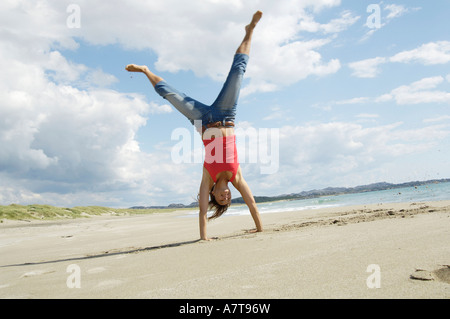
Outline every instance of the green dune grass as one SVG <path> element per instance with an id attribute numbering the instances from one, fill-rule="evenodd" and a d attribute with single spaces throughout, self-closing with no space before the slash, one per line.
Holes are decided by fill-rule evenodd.
<path id="1" fill-rule="evenodd" d="M 9 220 L 40 220 L 63 219 L 84 218 L 93 216 L 112 215 L 123 216 L 128 215 L 162 213 L 175 211 L 175 209 L 118 209 L 96 206 L 76 207 L 70 208 L 58 207 L 47 205 L 30 205 L 24 206 L 22 205 L 13 204 L 6 206 L 0 206 L 0 220 L 8 219 Z"/>

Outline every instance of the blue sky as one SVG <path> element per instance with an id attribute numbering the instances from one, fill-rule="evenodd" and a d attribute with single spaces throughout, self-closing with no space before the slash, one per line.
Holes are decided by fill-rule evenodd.
<path id="1" fill-rule="evenodd" d="M 264 15 L 254 34 L 251 56 L 242 89 L 236 122 L 243 174 L 255 195 L 277 195 L 335 186 L 353 186 L 384 181 L 394 183 L 450 177 L 450 42 L 448 38 L 450 3 L 444 0 L 426 1 L 266 0 L 63 1 L 14 1 L 0 3 L 0 62 L 3 71 L 0 78 L 0 204 L 48 204 L 61 206 L 98 205 L 117 207 L 179 203 L 188 204 L 196 199 L 203 165 L 197 161 L 182 163 L 175 161 L 173 153 L 181 140 L 171 137 L 178 130 L 189 134 L 192 154 L 201 154 L 201 145 L 189 122 L 155 92 L 142 74 L 130 74 L 123 69 L 129 63 L 144 64 L 180 90 L 207 104 L 214 101 L 222 85 L 235 51 L 243 36 L 244 28 L 256 10 L 262 10 Z M 265 129 L 277 137 L 270 146 L 272 171 L 263 171 L 268 161 L 260 156 Z M 259 142 L 251 145 L 247 142 L 251 135 Z M 256 154 L 257 161 L 249 161 L 249 154 Z"/>

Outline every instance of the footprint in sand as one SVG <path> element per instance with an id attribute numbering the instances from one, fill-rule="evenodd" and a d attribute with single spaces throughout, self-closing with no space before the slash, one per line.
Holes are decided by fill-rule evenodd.
<path id="1" fill-rule="evenodd" d="M 416 269 L 416 271 L 412 274 L 410 276 L 411 279 L 425 281 L 438 281 L 450 284 L 450 265 L 443 265 L 443 267 L 439 269 L 432 271 L 430 271 L 422 269 Z"/>
<path id="2" fill-rule="evenodd" d="M 437 278 L 439 281 L 444 282 L 450 284 L 450 265 L 446 265 L 442 268 L 437 270 L 436 269 L 433 273 Z"/>

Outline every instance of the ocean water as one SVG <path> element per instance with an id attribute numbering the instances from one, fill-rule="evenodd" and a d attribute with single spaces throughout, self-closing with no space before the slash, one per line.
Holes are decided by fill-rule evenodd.
<path id="1" fill-rule="evenodd" d="M 439 183 L 437 184 L 430 184 L 413 187 L 398 188 L 386 190 L 360 193 L 328 196 L 308 199 L 262 203 L 258 203 L 258 207 L 260 214 L 319 209 L 323 208 L 359 205 L 365 205 L 383 203 L 407 203 L 433 201 L 450 200 L 450 183 Z M 232 216 L 250 214 L 246 205 L 240 205 L 238 206 L 231 206 L 223 216 Z M 184 217 L 198 217 L 198 210 L 187 212 Z"/>
<path id="2" fill-rule="evenodd" d="M 361 193 L 326 196 L 317 198 L 297 200 L 262 203 L 257 204 L 260 214 L 316 209 L 334 207 L 371 204 L 386 203 L 407 203 L 433 201 L 450 200 L 450 183 L 441 183 L 437 184 L 430 184 L 414 187 L 409 187 Z M 228 209 L 226 216 L 248 214 L 248 208 L 244 205 L 242 206 L 233 206 Z"/>

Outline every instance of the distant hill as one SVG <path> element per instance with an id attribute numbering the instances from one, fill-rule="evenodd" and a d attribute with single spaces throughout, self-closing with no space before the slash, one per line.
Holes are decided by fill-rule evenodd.
<path id="1" fill-rule="evenodd" d="M 276 201 L 287 200 L 294 200 L 307 199 L 325 196 L 359 193 L 377 191 L 408 187 L 415 187 L 429 184 L 433 184 L 450 182 L 450 179 L 437 179 L 439 180 L 418 181 L 394 184 L 383 182 L 347 188 L 345 187 L 329 187 L 319 190 L 301 191 L 303 192 L 273 196 L 254 196 L 256 202 L 259 203 Z M 130 207 L 130 209 L 155 209 L 178 208 L 193 208 L 198 207 L 198 203 L 193 201 L 190 205 L 178 204 L 171 204 L 167 206 L 138 206 Z M 232 200 L 232 204 L 244 204 L 244 198 L 240 197 Z"/>

